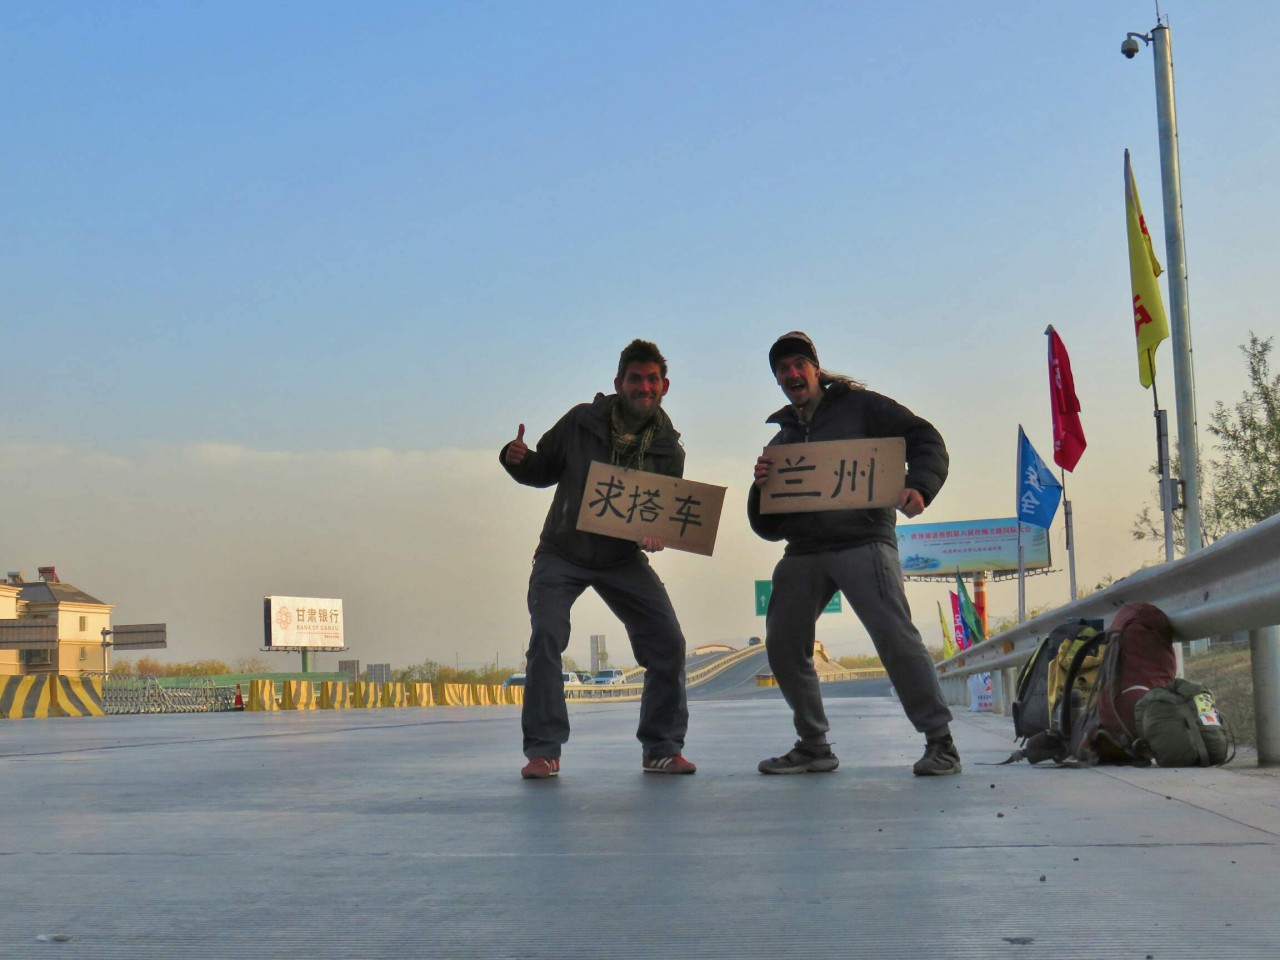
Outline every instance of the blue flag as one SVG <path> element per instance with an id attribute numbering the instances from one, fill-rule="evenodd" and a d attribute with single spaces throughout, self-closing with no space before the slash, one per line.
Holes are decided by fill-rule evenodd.
<path id="1" fill-rule="evenodd" d="M 1062 497 L 1062 486 L 1034 449 L 1020 425 L 1019 430 L 1017 518 L 1022 522 L 1049 529 Z"/>

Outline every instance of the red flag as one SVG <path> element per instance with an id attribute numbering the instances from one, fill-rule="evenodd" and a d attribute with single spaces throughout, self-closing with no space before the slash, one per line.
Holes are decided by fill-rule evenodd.
<path id="1" fill-rule="evenodd" d="M 1073 471 L 1086 447 L 1086 441 L 1079 416 L 1080 405 L 1075 392 L 1069 357 L 1060 337 L 1050 324 L 1045 331 L 1049 338 L 1048 351 L 1053 436 L 1054 440 L 1054 461 L 1065 470 Z"/>

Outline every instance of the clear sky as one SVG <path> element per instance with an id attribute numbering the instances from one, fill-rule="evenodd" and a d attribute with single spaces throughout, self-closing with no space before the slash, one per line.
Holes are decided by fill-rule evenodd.
<path id="1" fill-rule="evenodd" d="M 1124 575 L 1163 554 L 1130 538 L 1133 516 L 1154 498 L 1152 399 L 1137 383 L 1124 226 L 1122 155 L 1128 146 L 1160 259 L 1165 259 L 1151 50 L 1125 61 L 1119 41 L 1157 22 L 1151 0 L 1074 2 L 541 3 L 7 2 L 0 9 L 6 101 L 0 313 L 0 564 L 33 577 L 39 564 L 116 607 L 117 622 L 168 622 L 171 660 L 259 655 L 264 594 L 344 598 L 349 655 L 367 661 L 517 662 L 527 636 L 526 575 L 551 493 L 513 485 L 495 457 L 522 421 L 537 438 L 570 406 L 610 388 L 619 349 L 635 335 L 657 340 L 671 363 L 667 408 L 685 438 L 688 477 L 730 487 L 715 557 L 656 556 L 691 645 L 758 635 L 751 581 L 768 577 L 781 547 L 755 539 L 745 524 L 745 487 L 781 395 L 767 370 L 767 345 L 793 327 L 809 331 L 826 366 L 859 377 L 933 421 L 949 441 L 953 475 L 923 521 L 1011 516 L 1019 422 L 1046 459 L 1051 455 L 1044 327 L 1052 322 L 1070 350 L 1089 446 L 1066 488 L 1075 508 L 1079 582 Z M 1272 333 L 1280 84 L 1269 39 L 1280 34 L 1280 5 L 1169 0 L 1160 8 L 1172 25 L 1200 436 L 1215 401 L 1234 402 L 1246 384 L 1239 344 Z M 595 598 L 579 602 L 570 653 L 585 661 L 589 634 L 605 633 L 615 660 L 630 660 L 619 625 Z M 1051 531 L 1058 573 L 1028 581 L 1031 604 L 1068 599 L 1062 514 Z M 837 655 L 870 650 L 860 624 L 848 613 L 823 619 L 819 635 Z M 921 584 L 908 592 L 927 642 L 940 643 L 935 606 L 946 586 Z M 1157 356 L 1159 397 L 1174 415 L 1169 344 Z M 991 588 L 992 613 L 1016 611 L 1014 586 Z"/>

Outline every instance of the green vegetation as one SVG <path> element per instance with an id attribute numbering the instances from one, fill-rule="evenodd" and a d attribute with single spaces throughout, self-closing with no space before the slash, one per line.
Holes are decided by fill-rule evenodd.
<path id="1" fill-rule="evenodd" d="M 1202 523 L 1205 542 L 1211 542 L 1228 533 L 1247 528 L 1280 512 L 1280 374 L 1272 376 L 1268 364 L 1273 339 L 1261 340 L 1251 332 L 1249 343 L 1241 346 L 1248 370 L 1248 387 L 1232 409 L 1217 401 L 1207 428 L 1222 458 L 1202 458 L 1201 466 Z M 1135 520 L 1131 532 L 1136 540 L 1151 540 L 1163 546 L 1164 534 L 1157 490 L 1157 506 L 1144 508 Z M 1174 541 L 1180 548 L 1186 542 L 1181 510 L 1173 512 Z M 1174 477 L 1181 473 L 1181 463 L 1175 455 L 1172 470 Z M 1159 477 L 1158 464 L 1151 472 Z"/>
<path id="2" fill-rule="evenodd" d="M 1256 736 L 1250 649 L 1248 644 L 1211 644 L 1207 653 L 1186 658 L 1184 672 L 1188 679 L 1206 686 L 1214 694 L 1215 702 L 1240 744 L 1254 745 Z"/>

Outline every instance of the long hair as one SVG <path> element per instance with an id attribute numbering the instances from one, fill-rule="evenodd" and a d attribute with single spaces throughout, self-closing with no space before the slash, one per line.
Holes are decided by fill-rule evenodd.
<path id="1" fill-rule="evenodd" d="M 843 384 L 852 390 L 866 389 L 866 383 L 847 376 L 818 366 L 818 376 L 819 383 L 823 388 L 836 383 Z"/>

